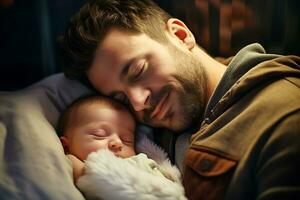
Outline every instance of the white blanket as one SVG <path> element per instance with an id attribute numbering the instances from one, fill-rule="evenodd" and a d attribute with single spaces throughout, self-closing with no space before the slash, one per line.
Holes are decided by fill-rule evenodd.
<path id="1" fill-rule="evenodd" d="M 85 171 L 84 175 L 80 177 L 77 183 L 78 188 L 82 191 L 87 199 L 120 200 L 162 200 L 185 200 L 184 191 L 181 181 L 179 170 L 174 166 L 172 166 L 166 154 L 157 146 L 145 137 L 138 144 L 137 148 L 138 152 L 143 152 L 135 156 L 125 159 L 114 156 L 114 154 L 107 150 L 101 150 L 90 154 L 85 162 Z"/>

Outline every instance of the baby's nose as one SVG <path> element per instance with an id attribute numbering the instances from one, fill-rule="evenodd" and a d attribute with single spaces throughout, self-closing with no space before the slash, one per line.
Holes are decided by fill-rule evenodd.
<path id="1" fill-rule="evenodd" d="M 122 143 L 120 139 L 119 138 L 115 138 L 115 139 L 110 140 L 109 145 L 108 144 L 109 150 L 110 150 L 114 152 L 118 152 L 122 150 Z"/>

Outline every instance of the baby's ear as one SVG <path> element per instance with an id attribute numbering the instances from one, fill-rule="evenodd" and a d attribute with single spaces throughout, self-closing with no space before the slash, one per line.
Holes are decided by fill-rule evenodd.
<path id="1" fill-rule="evenodd" d="M 70 153 L 69 150 L 69 142 L 67 138 L 68 137 L 62 136 L 61 135 L 60 140 L 61 141 L 65 154 L 69 154 Z"/>

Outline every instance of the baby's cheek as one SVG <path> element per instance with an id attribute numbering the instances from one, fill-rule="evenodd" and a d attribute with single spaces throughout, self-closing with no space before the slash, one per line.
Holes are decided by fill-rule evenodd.
<path id="1" fill-rule="evenodd" d="M 122 157 L 127 157 L 125 158 L 130 157 L 136 155 L 135 150 L 132 148 L 126 147 L 124 150 L 124 156 Z"/>
<path id="2" fill-rule="evenodd" d="M 108 148 L 102 145 L 89 145 L 91 146 L 86 146 L 86 147 L 83 152 L 84 160 L 86 160 L 89 154 L 93 152 L 95 152 L 101 149 L 106 149 Z"/>

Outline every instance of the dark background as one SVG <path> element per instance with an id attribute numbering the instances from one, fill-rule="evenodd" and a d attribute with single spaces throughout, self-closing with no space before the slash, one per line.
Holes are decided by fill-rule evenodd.
<path id="1" fill-rule="evenodd" d="M 175 17 L 182 19 L 194 33 L 197 40 L 198 44 L 208 51 L 212 56 L 219 57 L 227 57 L 233 55 L 241 48 L 247 44 L 254 42 L 258 42 L 262 44 L 269 53 L 288 54 L 300 55 L 300 3 L 296 0 L 155 0 L 159 5 L 165 9 Z M 10 91 L 23 88 L 45 77 L 55 73 L 60 72 L 61 60 L 60 62 L 58 39 L 63 32 L 66 24 L 73 13 L 77 11 L 84 2 L 83 0 L 0 0 L 0 91 Z"/>

